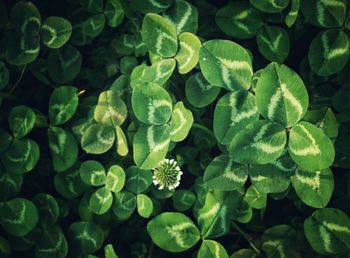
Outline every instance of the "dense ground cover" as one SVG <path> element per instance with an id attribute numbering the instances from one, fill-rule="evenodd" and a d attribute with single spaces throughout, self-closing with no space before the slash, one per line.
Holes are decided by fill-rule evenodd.
<path id="1" fill-rule="evenodd" d="M 350 243 L 350 179 L 348 173 L 350 166 L 350 110 L 349 17 L 350 3 L 346 0 L 248 0 L 217 1 L 153 0 L 112 0 L 20 1 L 0 0 L 0 257 L 74 258 L 157 257 L 242 258 L 349 257 Z"/>

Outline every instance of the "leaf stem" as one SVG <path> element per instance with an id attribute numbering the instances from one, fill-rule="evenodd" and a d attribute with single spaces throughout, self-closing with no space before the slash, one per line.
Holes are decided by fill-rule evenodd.
<path id="1" fill-rule="evenodd" d="M 251 242 L 251 236 L 250 236 L 240 228 L 238 224 L 234 222 L 232 222 L 233 227 L 238 231 L 249 244 L 253 249 L 255 252 L 261 255 L 261 253 L 257 247 Z"/>
<path id="2" fill-rule="evenodd" d="M 153 241 L 151 239 L 148 253 L 147 258 L 152 258 L 153 255 L 154 245 Z"/>
<path id="3" fill-rule="evenodd" d="M 23 76 L 26 68 L 26 64 L 25 64 L 22 69 L 21 73 L 17 81 L 8 93 L 10 95 L 16 88 L 19 84 L 22 79 Z"/>
<path id="4" fill-rule="evenodd" d="M 192 128 L 196 128 L 204 131 L 213 136 L 214 136 L 213 132 L 211 130 L 204 126 L 200 124 L 194 123 L 192 124 Z"/>

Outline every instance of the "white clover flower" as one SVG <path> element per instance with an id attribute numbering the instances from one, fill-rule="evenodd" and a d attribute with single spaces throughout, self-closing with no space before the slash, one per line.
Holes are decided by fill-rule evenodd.
<path id="1" fill-rule="evenodd" d="M 175 189 L 180 183 L 181 176 L 183 173 L 175 160 L 173 159 L 165 159 L 160 162 L 160 163 L 158 167 L 153 170 L 153 182 L 155 185 L 159 185 L 159 189 L 161 190 L 165 187 L 171 190 Z"/>

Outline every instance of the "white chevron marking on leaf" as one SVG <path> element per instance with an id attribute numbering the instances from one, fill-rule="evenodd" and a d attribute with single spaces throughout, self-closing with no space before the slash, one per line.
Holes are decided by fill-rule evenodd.
<path id="1" fill-rule="evenodd" d="M 276 146 L 272 145 L 271 143 L 263 142 L 256 142 L 250 145 L 251 146 L 260 150 L 263 152 L 270 154 L 273 153 L 277 152 L 284 148 L 284 145 Z"/>
<path id="2" fill-rule="evenodd" d="M 250 65 L 247 61 L 241 61 L 231 60 L 224 58 L 218 57 L 219 61 L 225 66 L 231 69 L 236 70 L 242 70 L 246 69 L 252 72 L 252 69 Z"/>
<path id="3" fill-rule="evenodd" d="M 180 247 L 184 247 L 188 246 L 186 242 L 185 242 L 181 233 L 183 231 L 190 228 L 193 228 L 193 224 L 189 222 L 185 222 L 183 223 L 171 226 L 166 226 L 165 229 L 167 233 L 171 236 Z"/>
<path id="4" fill-rule="evenodd" d="M 291 149 L 295 155 L 303 156 L 310 155 L 316 155 L 321 153 L 321 152 L 318 145 L 316 141 L 310 133 L 303 125 L 299 124 L 295 126 L 299 127 L 302 130 L 310 141 L 312 143 L 306 147 L 302 149 L 297 149 L 291 148 Z"/>
<path id="5" fill-rule="evenodd" d="M 258 110 L 256 106 L 254 108 L 247 111 L 243 111 L 238 113 L 236 116 L 232 117 L 231 118 L 231 126 L 245 119 L 248 119 L 252 117 L 257 114 Z"/>
<path id="6" fill-rule="evenodd" d="M 331 238 L 330 234 L 324 227 L 320 225 L 319 228 L 320 235 L 324 245 L 324 249 L 329 253 L 334 253 L 333 249 L 332 251 L 331 242 Z"/>
<path id="7" fill-rule="evenodd" d="M 333 223 L 324 221 L 323 220 L 322 224 L 324 227 L 331 231 L 341 232 L 343 233 L 350 234 L 350 229 L 348 227 Z"/>
<path id="8" fill-rule="evenodd" d="M 44 23 L 41 27 L 41 29 L 49 31 L 51 38 L 48 42 L 45 43 L 49 45 L 50 45 L 57 39 L 57 35 L 55 30 L 53 30 L 55 29 L 45 24 Z"/>
<path id="9" fill-rule="evenodd" d="M 316 1 L 316 10 L 317 18 L 318 22 L 322 25 L 325 25 L 325 7 L 329 6 L 332 7 L 337 7 L 344 8 L 345 10 L 345 6 L 343 2 L 335 0 L 319 0 L 321 1 Z"/>
<path id="10" fill-rule="evenodd" d="M 152 126 L 149 126 L 147 130 L 147 140 L 148 146 L 150 151 L 155 152 L 157 152 L 161 150 L 167 146 L 169 142 L 169 139 L 163 142 L 157 143 L 155 142 L 154 137 L 154 131 Z"/>
<path id="11" fill-rule="evenodd" d="M 214 251 L 215 255 L 215 258 L 220 258 L 220 246 L 215 242 L 211 242 L 214 244 L 215 252 Z"/>
<path id="12" fill-rule="evenodd" d="M 283 258 L 287 258 L 283 248 L 283 245 L 281 241 L 275 240 L 269 240 L 271 241 L 266 241 L 262 244 L 265 245 L 267 245 L 275 247 L 278 252 L 281 255 L 278 257 Z"/>
<path id="13" fill-rule="evenodd" d="M 316 191 L 320 186 L 321 185 L 320 178 L 320 171 L 315 171 L 315 176 L 313 177 L 311 177 L 299 174 L 300 173 L 296 172 L 295 176 L 299 181 L 300 182 L 311 187 L 312 189 Z"/>
<path id="14" fill-rule="evenodd" d="M 180 109 L 175 109 L 173 113 L 173 117 L 174 115 L 178 115 L 179 118 L 181 123 L 180 124 L 176 129 L 171 131 L 170 134 L 173 135 L 174 135 L 180 131 L 181 131 L 181 130 L 185 125 L 187 120 L 186 119 Z"/>
<path id="15" fill-rule="evenodd" d="M 60 134 L 56 134 L 57 138 L 57 144 L 55 143 L 49 142 L 49 145 L 52 151 L 57 154 L 60 154 L 63 150 L 66 143 L 67 138 L 67 134 L 65 133 L 58 133 Z"/>
<path id="16" fill-rule="evenodd" d="M 105 139 L 106 135 L 104 134 L 105 135 L 101 134 L 105 132 L 104 131 L 103 129 L 99 130 L 98 129 L 96 136 L 98 141 L 106 145 L 109 145 L 113 143 L 114 141 L 114 137 L 106 138 Z"/>
<path id="17" fill-rule="evenodd" d="M 282 82 L 281 87 L 283 95 L 284 98 L 290 102 L 290 103 L 294 108 L 293 112 L 294 111 L 296 111 L 297 112 L 299 117 L 301 117 L 303 113 L 303 108 L 298 100 L 289 90 L 286 84 Z"/>
<path id="18" fill-rule="evenodd" d="M 148 121 L 152 123 L 155 119 L 155 111 L 160 107 L 168 107 L 170 111 L 172 107 L 171 103 L 166 100 L 162 100 L 164 99 L 160 100 L 155 100 L 148 102 Z"/>
<path id="19" fill-rule="evenodd" d="M 190 5 L 190 4 L 185 1 L 183 3 L 185 4 L 187 8 L 184 14 L 181 19 L 177 25 L 177 30 L 178 34 L 182 30 L 192 13 L 192 9 Z"/>
<path id="20" fill-rule="evenodd" d="M 151 5 L 157 8 L 165 8 L 169 6 L 167 5 L 163 5 L 158 2 L 155 0 L 148 0 Z"/>
<path id="21" fill-rule="evenodd" d="M 199 87 L 203 90 L 201 91 L 206 91 L 213 87 L 214 86 L 210 85 L 207 81 L 202 81 L 200 77 L 200 73 L 197 73 L 195 76 L 195 81 L 198 83 Z"/>
<path id="22" fill-rule="evenodd" d="M 92 237 L 85 231 L 79 235 L 76 235 L 75 238 L 78 239 L 84 239 L 90 241 L 93 245 L 94 246 L 95 246 L 96 248 L 97 244 L 96 240 Z"/>
<path id="23" fill-rule="evenodd" d="M 282 98 L 282 94 L 280 89 L 277 89 L 277 90 L 273 96 L 272 95 L 271 100 L 268 106 L 268 108 L 267 117 L 272 120 L 275 114 L 276 109 L 278 105 L 278 103 Z"/>
<path id="24" fill-rule="evenodd" d="M 278 2 L 277 4 L 275 0 L 269 0 L 271 1 L 267 1 L 270 3 L 271 3 L 271 4 L 274 8 L 279 9 L 283 7 L 284 6 L 278 5 Z"/>
<path id="25" fill-rule="evenodd" d="M 199 220 L 203 220 L 208 219 L 216 215 L 217 215 L 217 214 L 220 209 L 221 205 L 219 203 L 215 203 L 217 204 L 212 205 L 210 209 L 207 211 L 199 214 L 198 219 Z"/>
<path id="26" fill-rule="evenodd" d="M 180 46 L 186 49 L 188 53 L 187 58 L 184 63 L 179 64 L 179 68 L 181 69 L 187 66 L 191 61 L 195 53 L 193 49 L 192 49 L 190 45 L 189 45 L 185 42 L 184 41 L 180 41 Z"/>
<path id="27" fill-rule="evenodd" d="M 25 219 L 24 219 L 26 211 L 26 207 L 24 203 L 25 202 L 20 202 L 21 206 L 21 209 L 20 207 L 19 212 L 17 209 L 17 214 L 19 215 L 17 219 L 13 218 L 14 219 L 2 218 L 3 221 L 6 221 L 11 224 L 17 225 L 23 223 Z"/>
<path id="28" fill-rule="evenodd" d="M 5 156 L 12 162 L 23 162 L 27 160 L 28 159 L 32 149 L 32 146 L 29 141 L 26 141 L 25 152 L 23 152 L 24 150 L 23 148 L 22 151 L 19 155 L 19 157 L 10 156 L 11 153 L 7 151 L 6 153 L 5 151 Z"/>
<path id="29" fill-rule="evenodd" d="M 49 248 L 37 248 L 37 252 L 38 251 L 41 253 L 45 252 L 46 253 L 55 253 L 60 250 L 61 244 L 62 246 L 63 239 L 62 234 L 58 233 L 60 234 L 58 234 L 59 238 L 58 240 L 53 247 Z"/>
<path id="30" fill-rule="evenodd" d="M 161 69 L 163 64 L 162 62 L 158 62 L 155 66 L 156 66 L 156 77 L 155 81 L 159 81 L 163 78 L 167 76 L 168 74 L 172 72 L 172 69 L 169 69 L 167 66 L 168 70 L 167 68 L 163 73 Z M 146 70 L 143 71 L 146 72 Z"/>
<path id="31" fill-rule="evenodd" d="M 156 49 L 156 52 L 159 53 L 161 52 L 162 47 L 164 39 L 166 39 L 174 43 L 175 44 L 177 44 L 176 40 L 172 37 L 166 33 L 160 30 L 157 30 L 158 38 L 157 36 L 156 47 L 155 45 Z"/>
<path id="32" fill-rule="evenodd" d="M 325 48 L 324 55 L 325 59 L 331 59 L 344 55 L 348 50 L 349 46 L 349 42 L 347 39 L 345 42 L 346 45 L 342 47 L 331 49 L 329 49 L 327 35 L 325 34 L 323 34 L 321 38 L 323 44 L 324 50 Z"/>
<path id="33" fill-rule="evenodd" d="M 282 34 L 279 30 L 277 35 L 274 41 L 271 41 L 268 39 L 262 34 L 259 35 L 259 36 L 267 45 L 272 51 L 277 51 L 278 49 L 279 44 L 282 38 Z"/>
<path id="34" fill-rule="evenodd" d="M 267 123 L 268 124 L 264 124 L 259 130 L 256 134 L 254 138 L 253 137 L 253 142 L 256 142 L 262 139 L 264 136 L 266 132 L 269 128 L 271 124 Z"/>
<path id="35" fill-rule="evenodd" d="M 267 179 L 267 177 L 265 176 L 260 175 L 256 176 L 251 176 L 251 180 L 257 182 L 263 181 Z"/>
<path id="36" fill-rule="evenodd" d="M 249 9 L 247 9 L 243 10 L 243 11 L 239 13 L 234 16 L 233 17 L 234 20 L 242 20 L 248 17 L 249 17 L 250 13 Z"/>
<path id="37" fill-rule="evenodd" d="M 246 177 L 245 176 L 241 177 L 237 176 L 233 169 L 232 168 L 233 163 L 234 163 L 232 159 L 229 159 L 228 163 L 224 170 L 224 172 L 222 176 L 227 179 L 232 181 L 240 183 L 244 183 L 246 181 Z"/>
<path id="38" fill-rule="evenodd" d="M 100 177 L 105 175 L 105 172 L 103 171 L 94 170 L 92 174 L 91 175 L 91 179 L 90 177 L 91 183 L 95 185 L 95 184 L 100 182 Z"/>

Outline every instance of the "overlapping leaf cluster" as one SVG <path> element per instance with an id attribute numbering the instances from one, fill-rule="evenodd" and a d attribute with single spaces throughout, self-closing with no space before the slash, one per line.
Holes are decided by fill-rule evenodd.
<path id="1" fill-rule="evenodd" d="M 0 0 L 0 185 L 0 257 L 74 258 L 157 257 L 239 258 L 258 257 L 347 257 L 350 252 L 350 176 L 350 127 L 349 40 L 350 2 L 346 0 L 248 0 L 215 1 L 205 0 L 116 0 L 16 1 Z M 159 189 L 153 184 L 152 171 L 165 158 L 176 159 L 183 172 L 180 186 L 176 190 Z"/>

